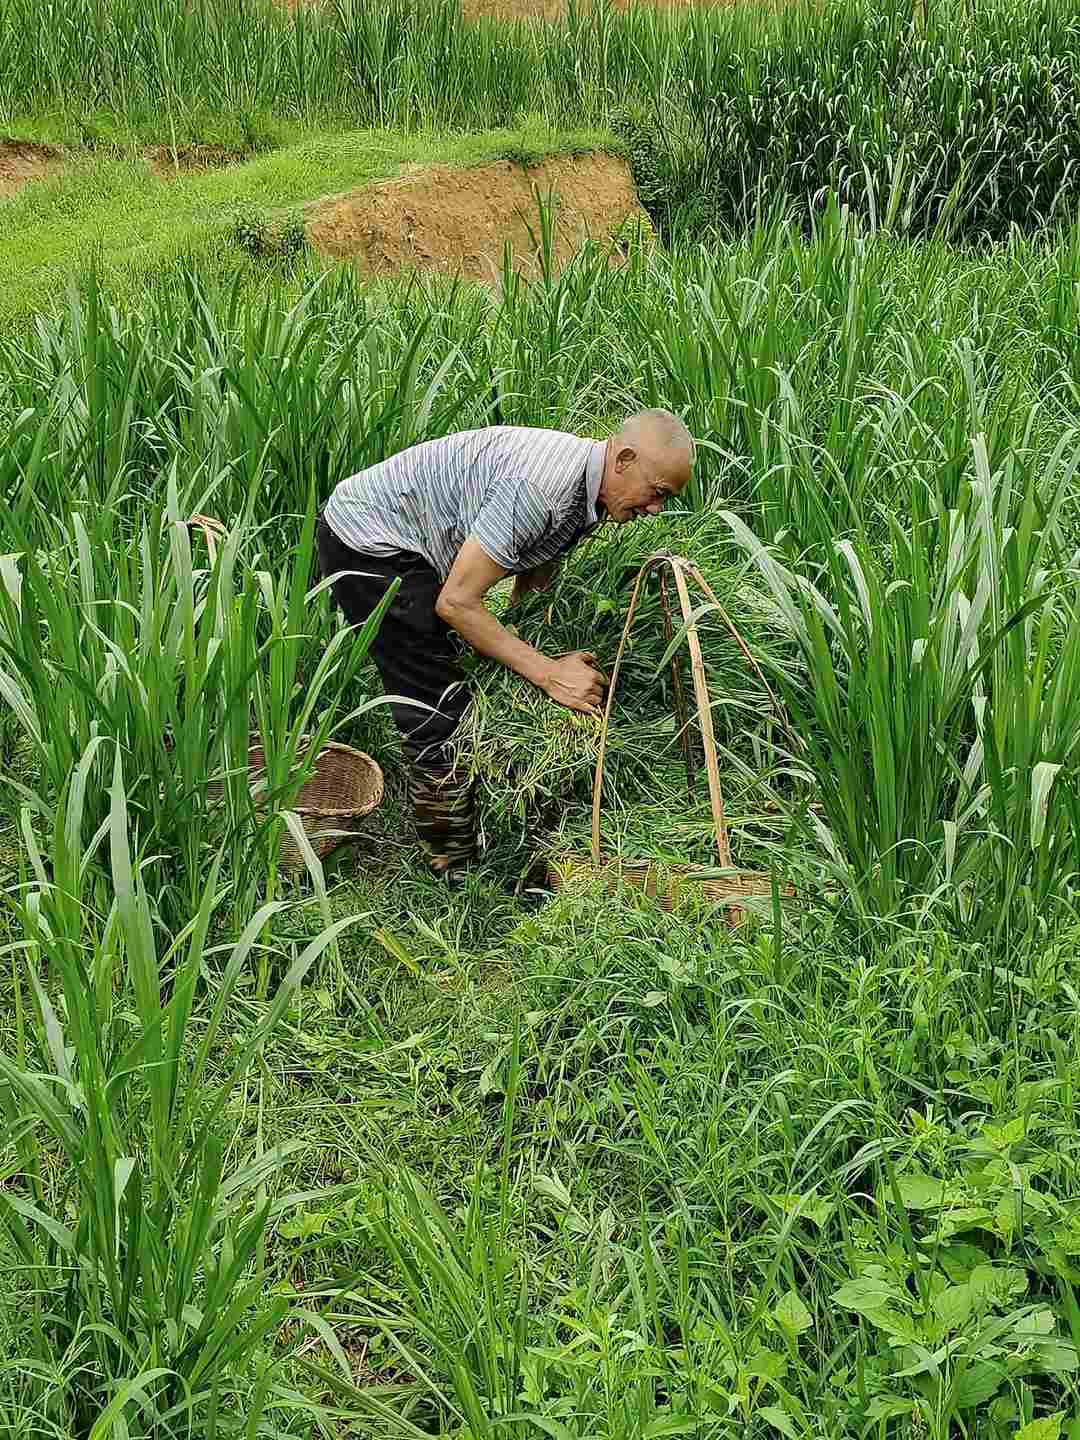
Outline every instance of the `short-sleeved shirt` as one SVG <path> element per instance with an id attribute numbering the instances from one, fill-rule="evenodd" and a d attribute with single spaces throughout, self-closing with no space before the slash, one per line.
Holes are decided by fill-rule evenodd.
<path id="1" fill-rule="evenodd" d="M 474 538 L 497 565 L 511 573 L 521 573 L 558 557 L 599 522 L 598 499 L 605 454 L 604 442 L 546 429 L 500 426 L 458 433 L 416 445 L 339 483 L 323 512 L 330 528 L 343 543 L 364 554 L 383 557 L 402 552 L 422 555 L 444 581 L 465 539 Z"/>

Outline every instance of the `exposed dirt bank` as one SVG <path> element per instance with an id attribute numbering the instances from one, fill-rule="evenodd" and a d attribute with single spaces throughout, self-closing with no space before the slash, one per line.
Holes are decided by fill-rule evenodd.
<path id="1" fill-rule="evenodd" d="M 321 253 L 336 259 L 355 258 L 365 273 L 388 274 L 411 270 L 457 273 L 474 280 L 493 281 L 500 271 L 507 242 L 512 245 L 517 270 L 534 274 L 538 265 L 535 240 L 539 238 L 539 217 L 535 194 L 555 196 L 555 230 L 552 249 L 557 266 L 563 264 L 587 236 L 605 241 L 631 222 L 644 219 L 627 165 L 615 156 L 595 153 L 583 156 L 554 156 L 529 170 L 508 161 L 472 168 L 424 167 L 358 191 L 318 201 L 307 209 L 306 229 L 309 240 Z"/>
<path id="2" fill-rule="evenodd" d="M 31 142 L 0 139 L 0 201 L 9 198 L 31 181 L 42 179 L 58 172 L 64 163 L 59 151 L 50 146 Z"/>

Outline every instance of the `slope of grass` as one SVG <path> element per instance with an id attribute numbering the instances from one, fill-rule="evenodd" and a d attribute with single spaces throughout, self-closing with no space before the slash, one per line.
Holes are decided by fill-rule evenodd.
<path id="1" fill-rule="evenodd" d="M 66 174 L 28 187 L 0 209 L 0 324 L 24 316 L 56 295 L 73 273 L 95 264 L 103 278 L 129 292 L 151 273 L 165 271 L 182 260 L 210 259 L 216 269 L 235 270 L 244 257 L 229 241 L 230 226 L 241 216 L 301 207 L 305 202 L 396 174 L 402 165 L 443 163 L 468 167 L 507 157 L 527 164 L 549 154 L 615 147 L 616 141 L 604 132 L 578 131 L 559 134 L 536 122 L 516 130 L 457 137 L 375 131 L 315 134 L 222 169 L 182 174 L 167 180 L 156 177 L 141 157 L 76 156 Z"/>
<path id="2" fill-rule="evenodd" d="M 652 7 L 589 7 L 554 25 L 466 24 L 455 0 L 396 0 L 288 7 L 266 0 L 198 0 L 182 7 L 156 0 L 0 0 L 0 125 L 34 118 L 74 136 L 119 130 L 155 142 L 201 139 L 204 132 L 255 135 L 273 126 L 479 130 L 518 125 L 524 115 L 541 114 L 554 127 L 621 124 L 631 141 L 642 193 L 660 220 L 687 209 L 703 221 L 740 224 L 762 197 L 785 197 L 810 214 L 829 190 L 863 213 L 917 234 L 945 225 L 958 235 L 999 237 L 1053 223 L 1075 210 L 1080 154 L 1076 73 L 1080 35 L 1074 8 L 1058 0 L 990 0 L 973 8 L 961 0 L 914 8 L 903 0 L 844 0 L 840 5 L 726 6 L 661 13 Z"/>

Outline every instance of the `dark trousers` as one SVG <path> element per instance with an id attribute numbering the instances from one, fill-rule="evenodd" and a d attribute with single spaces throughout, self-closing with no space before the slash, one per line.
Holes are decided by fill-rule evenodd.
<path id="1" fill-rule="evenodd" d="M 400 552 L 388 557 L 367 556 L 343 544 L 320 515 L 317 532 L 319 566 L 323 579 L 349 571 L 331 584 L 332 596 L 350 624 L 361 624 L 373 613 L 394 579 L 400 577 L 400 586 L 383 618 L 369 652 L 382 680 L 410 768 L 410 792 L 419 837 L 434 868 L 443 870 L 471 858 L 476 849 L 471 786 L 454 777 L 450 741 L 470 701 L 461 664 L 460 641 L 435 612 L 441 581 L 431 565 L 419 555 Z"/>

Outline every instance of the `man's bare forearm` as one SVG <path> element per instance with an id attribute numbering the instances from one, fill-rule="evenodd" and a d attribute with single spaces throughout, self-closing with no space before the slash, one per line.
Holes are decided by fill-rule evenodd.
<path id="1" fill-rule="evenodd" d="M 508 667 L 540 689 L 546 689 L 552 663 L 549 658 L 512 633 L 482 604 L 440 601 L 438 612 L 441 618 L 465 640 L 477 652 Z"/>

